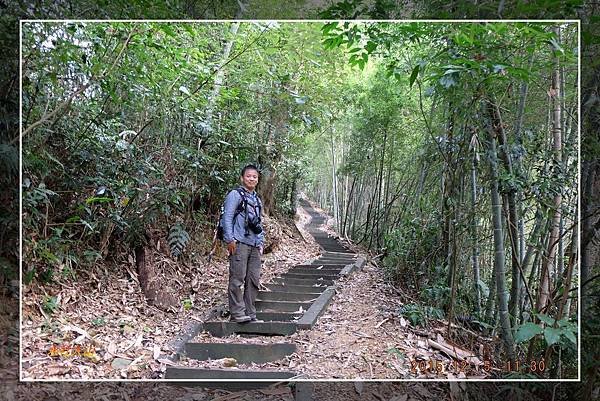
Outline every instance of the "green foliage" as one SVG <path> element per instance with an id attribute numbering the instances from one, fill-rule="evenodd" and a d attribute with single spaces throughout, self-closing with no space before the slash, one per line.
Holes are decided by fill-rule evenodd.
<path id="1" fill-rule="evenodd" d="M 191 299 L 184 299 L 182 302 L 183 309 L 186 311 L 190 310 L 193 306 L 193 303 Z"/>
<path id="2" fill-rule="evenodd" d="M 41 259 L 41 266 L 52 264 L 51 269 L 69 272 L 63 265 L 69 266 L 62 254 L 84 254 L 83 260 L 71 260 L 77 266 L 91 265 L 105 257 L 108 247 L 145 245 L 147 228 L 165 221 L 170 226 L 187 211 L 192 186 L 221 179 L 222 170 L 235 177 L 231 166 L 221 166 L 218 159 L 211 156 L 221 149 L 216 148 L 208 154 L 196 151 L 195 127 L 191 123 L 205 102 L 201 98 L 186 102 L 174 95 L 171 84 L 186 74 L 189 78 L 180 93 L 192 94 L 211 73 L 208 67 L 210 40 L 225 31 L 225 25 L 214 26 L 210 33 L 206 25 L 126 24 L 122 23 L 64 24 L 27 24 L 26 40 L 30 43 L 45 43 L 46 51 L 31 54 L 35 66 L 25 73 L 26 108 L 31 109 L 26 124 L 41 117 L 40 107 L 55 107 L 71 89 L 52 77 L 74 73 L 92 80 L 102 71 L 109 71 L 85 101 L 75 98 L 71 106 L 73 119 L 58 119 L 51 133 L 41 130 L 33 133 L 24 144 L 24 202 L 26 239 L 42 237 L 42 241 L 25 241 L 26 255 Z M 181 235 L 173 244 L 173 251 L 180 252 L 184 244 Z M 141 134 L 132 121 L 142 121 L 147 131 Z M 36 95 L 39 86 L 48 87 L 44 99 Z M 38 147 L 51 137 L 51 146 L 40 152 Z M 180 49 L 192 44 L 194 50 L 184 54 Z M 174 143 L 175 136 L 172 128 L 179 129 L 180 138 Z M 43 41 L 49 36 L 56 38 L 53 45 Z M 48 222 L 60 230 L 47 230 Z M 207 194 L 215 191 L 207 187 L 201 190 Z M 187 110 L 190 117 L 181 119 Z M 36 69 L 48 73 L 40 76 Z M 226 189 L 221 187 L 216 193 L 223 193 Z M 123 45 L 130 36 L 127 49 Z M 90 43 L 87 47 L 77 43 Z M 206 163 L 212 166 L 206 171 Z"/>
<path id="3" fill-rule="evenodd" d="M 504 258 L 498 268 L 508 268 L 512 252 L 509 241 L 492 242 L 490 193 L 498 184 L 504 208 L 509 197 L 515 195 L 524 225 L 524 237 L 528 238 L 533 227 L 529 222 L 537 213 L 544 213 L 549 221 L 553 215 L 556 195 L 562 195 L 561 213 L 563 220 L 575 224 L 577 215 L 573 206 L 576 202 L 577 152 L 572 127 L 562 145 L 562 160 L 558 161 L 550 138 L 552 94 L 538 85 L 548 88 L 557 60 L 564 69 L 564 105 L 563 124 L 576 123 L 570 117 L 577 103 L 576 86 L 577 33 L 574 24 L 562 24 L 558 36 L 554 23 L 411 23 L 405 24 L 330 22 L 322 28 L 325 49 L 343 51 L 348 65 L 364 77 L 357 95 L 350 93 L 343 101 L 349 105 L 337 113 L 333 132 L 315 148 L 315 156 L 326 149 L 335 147 L 342 160 L 335 172 L 338 179 L 314 172 L 310 193 L 321 199 L 320 204 L 341 215 L 337 224 L 357 243 L 365 246 L 381 257 L 386 277 L 410 291 L 424 304 L 488 319 L 477 326 L 494 326 L 494 302 L 505 302 L 486 284 L 491 282 L 494 291 L 503 284 L 504 274 L 492 281 L 494 254 L 502 245 Z M 565 357 L 564 372 L 570 369 L 574 332 L 560 328 L 525 325 L 516 332 L 518 341 L 544 335 L 546 348 L 559 346 Z M 331 6 L 328 16 L 365 14 L 373 10 L 369 7 L 349 0 Z M 414 322 L 424 322 L 425 311 L 408 306 L 406 312 Z M 327 171 L 338 162 L 332 157 L 319 167 Z M 491 153 L 490 134 L 497 137 L 496 155 Z M 502 336 L 515 330 L 505 318 Z M 499 108 L 499 118 L 490 114 L 490 102 Z M 538 281 L 528 282 L 530 291 L 539 291 Z M 531 245 L 540 250 L 546 247 L 535 239 Z M 499 174 L 491 175 L 489 167 L 493 161 Z M 356 184 L 355 191 L 348 194 L 349 183 Z M 490 309 L 473 313 L 476 306 Z M 479 271 L 473 275 L 474 259 Z M 510 279 L 515 283 L 517 275 L 514 271 Z"/>
<path id="4" fill-rule="evenodd" d="M 25 140 L 23 146 L 24 264 L 29 267 L 24 279 L 59 280 L 129 249 L 143 245 L 158 232 L 166 236 L 172 256 L 179 257 L 192 242 L 205 243 L 204 223 L 214 220 L 226 192 L 239 182 L 239 169 L 248 162 L 259 163 L 262 173 L 258 190 L 271 214 L 294 214 L 296 196 L 301 190 L 333 211 L 340 232 L 381 256 L 387 278 L 401 284 L 427 307 L 408 306 L 405 312 L 416 324 L 423 324 L 440 309 L 454 306 L 454 312 L 473 311 L 475 287 L 487 298 L 493 293 L 486 285 L 491 279 L 490 201 L 489 116 L 485 106 L 491 99 L 498 103 L 507 140 L 496 156 L 511 155 L 517 167 L 511 172 L 502 165 L 499 180 L 501 194 L 520 193 L 527 237 L 531 230 L 529 219 L 537 211 L 551 215 L 554 195 L 562 194 L 565 225 L 572 224 L 576 215 L 577 148 L 573 132 L 565 134 L 563 162 L 556 162 L 548 138 L 548 83 L 557 57 L 565 70 L 565 105 L 575 105 L 577 37 L 573 24 L 563 24 L 560 40 L 553 32 L 553 22 L 491 23 L 360 23 L 348 21 L 321 24 L 241 23 L 236 34 L 231 23 L 87 22 L 27 22 L 23 24 L 24 59 L 23 94 Z M 393 2 L 375 1 L 368 5 L 349 0 L 330 9 L 333 15 L 351 14 L 387 15 Z M 539 334 L 555 345 L 571 343 L 572 330 L 558 326 Z M 476 284 L 470 269 L 474 245 L 478 245 L 482 275 Z M 523 116 L 517 113 L 521 87 L 528 84 L 529 90 Z M 477 201 L 470 205 L 470 173 L 474 159 Z M 9 150 L 0 149 L 7 162 L 0 166 L 15 174 Z M 451 266 L 456 266 L 456 294 L 450 289 Z M 43 122 L 43 115 L 58 109 L 54 118 Z M 232 44 L 230 56 L 224 59 L 224 44 Z M 480 230 L 475 239 L 471 235 L 472 226 Z M 519 335 L 524 338 L 530 335 L 524 326 Z M 68 108 L 60 110 L 67 98 Z"/>
<path id="5" fill-rule="evenodd" d="M 545 330 L 539 325 L 535 324 L 531 322 L 526 322 L 519 327 L 515 336 L 515 340 L 517 343 L 524 342 L 529 340 L 535 336 L 542 333 Z"/>
<path id="6" fill-rule="evenodd" d="M 47 296 L 44 300 L 42 305 L 42 309 L 46 312 L 50 314 L 53 314 L 59 306 L 57 302 L 57 297 L 53 296 Z"/>
<path id="7" fill-rule="evenodd" d="M 442 1 L 438 0 L 428 1 L 418 1 L 411 3 L 409 7 L 401 7 L 405 4 L 387 0 L 376 0 L 365 3 L 359 0 L 344 0 L 334 2 L 318 14 L 324 19 L 386 19 L 415 18 L 454 19 L 458 18 L 467 19 L 553 19 L 579 18 L 579 12 L 584 4 L 583 0 L 538 0 L 527 2 L 512 0 L 501 2 L 486 0 L 475 2 L 464 0 Z"/>
<path id="8" fill-rule="evenodd" d="M 532 322 L 527 322 L 519 326 L 514 340 L 519 343 L 527 341 L 539 334 L 542 334 L 548 347 L 558 343 L 562 340 L 568 340 L 573 345 L 577 344 L 577 340 L 576 338 L 578 330 L 576 325 L 565 318 L 558 321 L 544 314 L 537 314 L 537 316 L 543 324 L 536 324 Z M 565 346 L 564 342 L 561 347 Z M 555 323 L 557 327 L 554 327 Z"/>
<path id="9" fill-rule="evenodd" d="M 181 223 L 172 226 L 169 232 L 168 239 L 168 243 L 171 251 L 171 255 L 175 257 L 179 257 L 183 252 L 186 245 L 190 239 L 190 236 Z"/>
<path id="10" fill-rule="evenodd" d="M 406 280 L 409 272 L 413 275 L 411 286 L 416 287 L 425 276 L 430 276 L 431 271 L 435 275 L 430 279 L 433 284 L 441 272 L 433 256 L 438 252 L 437 238 L 439 231 L 439 225 L 435 216 L 436 212 L 432 210 L 432 215 L 420 217 L 412 213 L 406 213 L 405 218 L 384 239 L 388 249 L 384 264 L 392 279 L 397 280 L 404 278 L 405 283 L 410 284 Z M 438 293 L 442 292 L 444 296 L 448 295 L 446 289 L 433 286 L 422 293 L 427 299 L 437 299 L 433 296 L 427 297 L 428 291 Z M 419 283 L 414 282 L 415 275 L 419 279 Z"/>
<path id="11" fill-rule="evenodd" d="M 451 289 L 444 285 L 440 285 L 438 281 L 437 285 L 425 288 L 421 290 L 420 297 L 424 303 L 431 305 L 436 305 L 439 307 L 445 307 L 449 301 L 450 293 Z"/>
<path id="12" fill-rule="evenodd" d="M 428 326 L 429 319 L 441 319 L 445 316 L 442 310 L 434 307 L 421 305 L 422 304 L 410 303 L 402 306 L 398 311 L 400 315 L 405 317 L 409 320 L 412 325 L 417 326 Z"/>

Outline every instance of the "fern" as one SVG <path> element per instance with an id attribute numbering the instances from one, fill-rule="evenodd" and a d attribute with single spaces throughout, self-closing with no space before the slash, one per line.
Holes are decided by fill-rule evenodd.
<path id="1" fill-rule="evenodd" d="M 190 236 L 181 224 L 182 223 L 176 223 L 170 230 L 168 237 L 168 241 L 172 256 L 178 257 L 182 254 L 185 247 L 187 243 L 190 239 Z"/>

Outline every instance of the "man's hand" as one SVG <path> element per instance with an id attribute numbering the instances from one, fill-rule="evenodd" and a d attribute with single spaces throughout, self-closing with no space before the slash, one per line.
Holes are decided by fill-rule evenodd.
<path id="1" fill-rule="evenodd" d="M 237 244 L 235 240 L 234 240 L 227 244 L 227 248 L 229 253 L 229 255 L 233 255 L 235 252 Z"/>

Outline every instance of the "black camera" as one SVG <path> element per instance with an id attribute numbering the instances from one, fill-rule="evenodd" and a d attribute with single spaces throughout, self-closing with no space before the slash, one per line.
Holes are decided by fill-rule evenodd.
<path id="1" fill-rule="evenodd" d="M 259 234 L 263 232 L 263 230 L 260 219 L 256 217 L 252 219 L 249 219 L 247 224 L 249 229 L 255 234 Z"/>
<path id="2" fill-rule="evenodd" d="M 260 217 L 255 216 L 251 219 L 250 220 L 247 216 L 246 219 L 246 235 L 250 235 L 250 233 L 248 233 L 248 230 L 253 230 L 251 231 L 255 234 L 259 234 L 263 232 L 262 226 L 260 223 Z"/>

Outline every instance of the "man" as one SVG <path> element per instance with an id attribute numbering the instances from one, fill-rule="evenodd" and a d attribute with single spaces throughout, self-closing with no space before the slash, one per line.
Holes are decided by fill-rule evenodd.
<path id="1" fill-rule="evenodd" d="M 222 225 L 223 229 L 223 239 L 227 246 L 229 254 L 229 274 L 228 297 L 231 320 L 238 323 L 257 322 L 255 302 L 259 289 L 259 283 L 261 263 L 261 257 L 264 245 L 264 233 L 262 229 L 260 216 L 262 205 L 255 189 L 258 183 L 258 168 L 253 165 L 248 165 L 242 169 L 240 179 L 242 186 L 229 192 L 225 200 Z"/>

